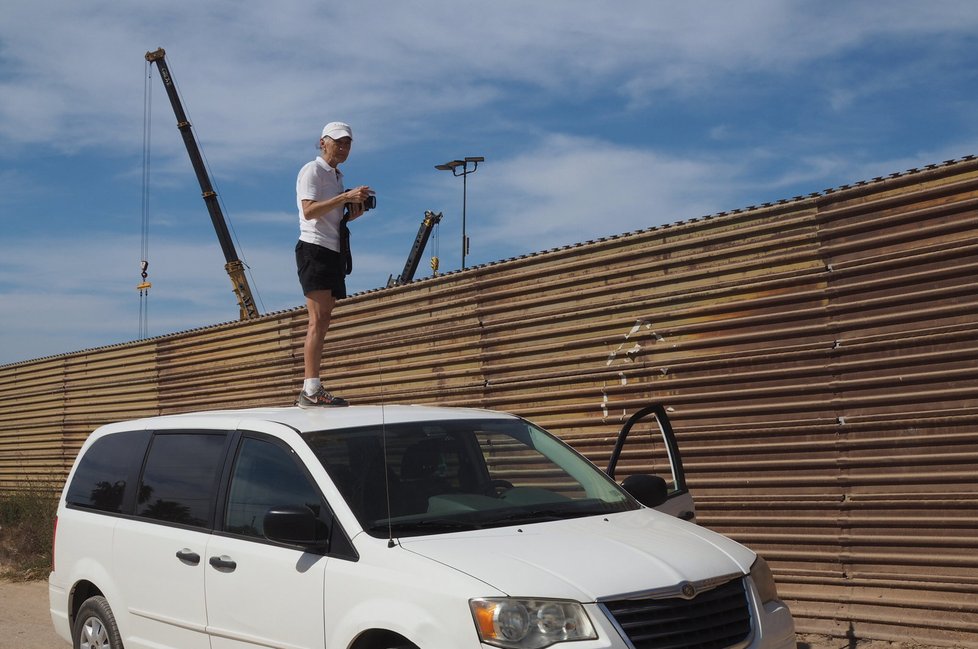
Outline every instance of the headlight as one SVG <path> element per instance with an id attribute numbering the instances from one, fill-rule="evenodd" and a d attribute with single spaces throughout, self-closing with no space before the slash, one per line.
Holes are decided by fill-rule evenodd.
<path id="1" fill-rule="evenodd" d="M 762 603 L 766 603 L 780 598 L 779 597 L 773 574 L 767 563 L 762 557 L 758 556 L 751 569 L 750 575 L 759 593 Z"/>
<path id="2" fill-rule="evenodd" d="M 562 642 L 598 638 L 583 607 L 577 602 L 554 600 L 543 600 L 508 598 L 485 598 L 470 600 L 470 606 L 480 638 L 484 643 L 509 649 L 538 649 Z"/>

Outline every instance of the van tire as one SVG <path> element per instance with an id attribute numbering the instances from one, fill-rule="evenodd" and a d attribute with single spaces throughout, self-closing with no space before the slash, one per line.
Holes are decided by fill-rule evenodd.
<path id="1" fill-rule="evenodd" d="M 106 599 L 101 596 L 95 596 L 88 599 L 81 605 L 75 620 L 72 637 L 74 649 L 123 649 L 121 638 L 114 615 Z"/>

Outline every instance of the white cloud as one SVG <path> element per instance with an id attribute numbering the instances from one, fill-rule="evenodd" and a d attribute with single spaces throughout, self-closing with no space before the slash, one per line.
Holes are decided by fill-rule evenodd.
<path id="1" fill-rule="evenodd" d="M 786 71 L 799 64 L 835 54 L 881 34 L 945 31 L 973 33 L 978 17 L 969 3 L 941 3 L 920 14 L 912 4 L 890 2 L 832 6 L 766 1 L 681 4 L 649 2 L 616 3 L 615 9 L 587 2 L 539 3 L 507 2 L 473 5 L 446 2 L 408 3 L 361 2 L 349 7 L 316 3 L 287 3 L 183 2 L 141 6 L 138 11 L 108 0 L 83 3 L 45 0 L 7 7 L 0 32 L 5 54 L 4 102 L 0 106 L 0 134 L 11 143 L 47 143 L 69 150 L 79 147 L 130 147 L 140 130 L 144 52 L 163 45 L 196 131 L 215 163 L 236 160 L 248 165 L 256 150 L 276 161 L 309 137 L 325 114 L 356 114 L 373 143 L 404 136 L 403 123 L 429 126 L 413 133 L 421 139 L 438 133 L 433 115 L 448 115 L 503 99 L 498 82 L 523 84 L 566 96 L 603 92 L 607 83 L 614 83 L 635 103 L 648 103 L 657 92 L 710 92 L 746 71 Z M 176 139 L 156 144 L 176 156 L 183 155 Z M 169 126 L 168 105 L 157 105 L 157 114 Z M 87 124 L 102 121 L 113 128 L 93 131 Z M 153 93 L 162 102 L 163 90 L 157 79 Z"/>
<path id="2" fill-rule="evenodd" d="M 551 136 L 538 147 L 512 160 L 486 165 L 484 178 L 472 177 L 468 200 L 474 214 L 482 214 L 482 220 L 475 216 L 472 230 L 483 244 L 498 244 L 506 242 L 532 242 L 534 250 L 559 246 L 645 228 L 661 223 L 689 218 L 717 211 L 720 206 L 719 199 L 727 194 L 737 169 L 721 160 L 681 158 L 660 154 L 647 150 L 612 145 L 600 140 L 567 136 Z M 473 189 L 491 187 L 491 191 Z"/>

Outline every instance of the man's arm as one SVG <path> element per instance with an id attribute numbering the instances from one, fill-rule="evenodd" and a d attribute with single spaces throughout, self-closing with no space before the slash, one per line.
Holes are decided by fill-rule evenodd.
<path id="1" fill-rule="evenodd" d="M 336 208 L 341 208 L 347 203 L 351 203 L 349 220 L 354 220 L 363 214 L 362 203 L 373 193 L 368 186 L 361 186 L 325 200 L 317 201 L 306 199 L 302 200 L 302 210 L 304 219 L 311 220 L 321 218 Z"/>

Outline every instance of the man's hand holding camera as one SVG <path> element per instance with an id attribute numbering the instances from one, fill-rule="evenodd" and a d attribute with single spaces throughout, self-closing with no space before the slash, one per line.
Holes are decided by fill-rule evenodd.
<path id="1" fill-rule="evenodd" d="M 361 186 L 347 191 L 342 194 L 344 201 L 344 215 L 351 221 L 357 218 L 370 209 L 376 207 L 376 197 L 374 191 L 368 186 Z"/>

